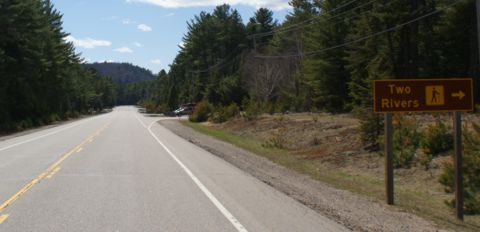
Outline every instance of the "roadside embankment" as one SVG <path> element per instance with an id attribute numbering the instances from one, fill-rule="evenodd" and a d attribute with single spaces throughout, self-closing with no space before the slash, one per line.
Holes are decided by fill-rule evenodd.
<path id="1" fill-rule="evenodd" d="M 164 120 L 159 123 L 176 134 L 212 153 L 222 158 L 248 173 L 300 202 L 355 231 L 439 231 L 444 225 L 437 226 L 433 223 L 413 214 L 401 207 L 387 205 L 380 201 L 374 196 L 356 194 L 365 188 L 368 193 L 371 187 L 378 195 L 383 195 L 380 180 L 337 170 L 328 170 L 332 167 L 318 165 L 306 159 L 292 156 L 288 150 L 267 148 L 257 140 L 227 132 L 222 129 L 184 122 L 177 120 Z M 475 230 L 473 226 L 459 226 L 454 230 Z M 188 127 L 182 124 L 188 124 Z"/>

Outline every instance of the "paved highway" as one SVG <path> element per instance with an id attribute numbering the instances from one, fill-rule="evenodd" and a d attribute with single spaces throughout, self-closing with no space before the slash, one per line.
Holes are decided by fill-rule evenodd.
<path id="1" fill-rule="evenodd" d="M 114 112 L 78 121 L 0 142 L 0 231 L 113 231 L 289 231 L 346 231 L 344 227 L 317 213 L 208 152 L 180 138 L 155 122 L 162 118 L 146 117 L 138 113 L 134 107 L 117 107 Z"/>

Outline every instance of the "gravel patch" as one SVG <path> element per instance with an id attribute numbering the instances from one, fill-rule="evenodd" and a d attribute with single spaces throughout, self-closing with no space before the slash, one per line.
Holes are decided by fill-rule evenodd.
<path id="1" fill-rule="evenodd" d="M 412 214 L 398 211 L 397 208 L 383 204 L 368 198 L 354 194 L 348 191 L 336 189 L 326 184 L 276 164 L 267 159 L 237 147 L 233 145 L 195 131 L 188 127 L 184 126 L 177 120 L 164 120 L 159 123 L 174 133 L 196 145 L 223 159 L 267 184 L 282 192 L 305 205 L 354 231 L 441 231 L 431 222 Z"/>

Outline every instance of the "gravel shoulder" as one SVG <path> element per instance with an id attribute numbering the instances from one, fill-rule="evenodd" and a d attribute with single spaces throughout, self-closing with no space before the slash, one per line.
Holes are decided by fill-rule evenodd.
<path id="1" fill-rule="evenodd" d="M 259 156 L 230 144 L 197 132 L 190 128 L 183 125 L 177 120 L 162 120 L 159 123 L 181 137 L 223 159 L 267 184 L 282 192 L 305 205 L 354 231 L 440 231 L 434 224 L 415 215 L 399 211 L 396 207 L 386 205 L 374 200 L 354 194 L 348 191 L 336 189 L 326 184 L 278 165 L 263 157 Z"/>

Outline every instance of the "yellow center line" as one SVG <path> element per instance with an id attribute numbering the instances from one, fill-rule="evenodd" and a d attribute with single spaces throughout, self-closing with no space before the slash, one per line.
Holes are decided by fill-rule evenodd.
<path id="1" fill-rule="evenodd" d="M 55 169 L 55 170 L 50 173 L 46 178 L 49 179 L 53 177 L 53 175 L 54 175 L 62 168 L 58 167 L 56 168 Z"/>
<path id="2" fill-rule="evenodd" d="M 66 153 L 58 160 L 50 166 L 47 170 L 42 173 L 37 177 L 27 184 L 15 194 L 6 201 L 0 205 L 0 212 L 1 212 L 7 207 L 13 203 L 22 195 L 32 188 L 33 186 L 37 184 L 46 177 L 54 174 L 53 172 L 59 167 L 62 162 L 63 162 L 75 152 L 86 144 L 96 136 L 97 136 L 104 130 L 108 127 L 110 123 L 105 124 L 105 125 L 90 136 L 86 138 L 83 142 L 76 146 L 72 149 Z"/>
<path id="3" fill-rule="evenodd" d="M 10 216 L 7 214 L 2 214 L 4 215 L 0 215 L 0 224 L 1 224 Z"/>
<path id="4" fill-rule="evenodd" d="M 78 148 L 76 152 L 78 153 L 82 151 L 83 149 L 83 147 L 80 147 L 79 150 Z"/>

